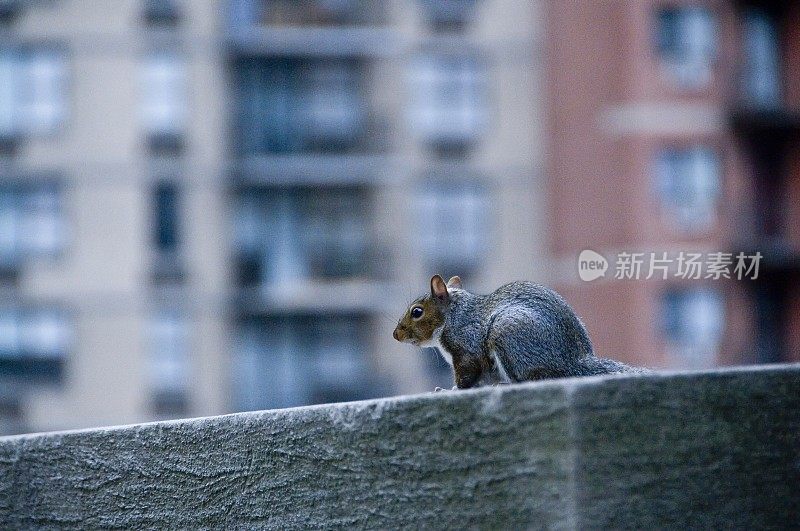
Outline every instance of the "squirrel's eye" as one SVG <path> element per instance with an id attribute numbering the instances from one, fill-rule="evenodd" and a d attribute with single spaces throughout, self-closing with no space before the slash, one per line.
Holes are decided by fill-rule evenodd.
<path id="1" fill-rule="evenodd" d="M 417 319 L 421 318 L 424 312 L 423 308 L 419 306 L 416 306 L 411 309 L 411 316 L 413 319 Z"/>

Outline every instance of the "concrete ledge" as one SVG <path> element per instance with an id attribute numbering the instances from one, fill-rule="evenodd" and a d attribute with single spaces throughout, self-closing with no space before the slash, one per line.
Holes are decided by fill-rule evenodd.
<path id="1" fill-rule="evenodd" d="M 91 430 L 0 438 L 0 528 L 56 527 L 60 528 L 355 527 L 361 528 L 446 527 L 662 528 L 667 527 L 715 528 L 792 527 L 800 519 L 800 364 L 707 372 L 584 378 L 351 403 Z"/>

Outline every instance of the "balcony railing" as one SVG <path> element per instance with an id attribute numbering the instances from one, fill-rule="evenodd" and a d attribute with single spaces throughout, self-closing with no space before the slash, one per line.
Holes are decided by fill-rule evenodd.
<path id="1" fill-rule="evenodd" d="M 387 18 L 387 3 L 381 0 L 310 0 L 303 2 L 292 0 L 229 0 L 227 4 L 227 17 L 230 29 L 235 31 L 244 27 L 279 26 L 300 27 L 304 26 L 323 27 L 374 25 L 383 25 Z"/>
<path id="2" fill-rule="evenodd" d="M 386 57 L 398 53 L 402 47 L 401 39 L 395 30 L 378 27 L 334 27 L 330 28 L 310 27 L 279 27 L 245 26 L 229 32 L 226 38 L 228 50 L 233 56 L 266 56 L 353 57 Z"/>

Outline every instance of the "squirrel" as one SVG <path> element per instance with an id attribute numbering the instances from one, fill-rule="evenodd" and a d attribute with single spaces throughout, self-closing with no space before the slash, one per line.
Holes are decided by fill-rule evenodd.
<path id="1" fill-rule="evenodd" d="M 398 323 L 393 334 L 394 339 L 421 347 L 435 347 L 453 369 L 456 388 L 463 389 L 484 385 L 566 377 L 627 373 L 644 373 L 646 369 L 635 368 L 616 361 L 595 356 L 586 328 L 573 310 L 561 296 L 549 288 L 532 282 L 518 281 L 504 285 L 488 295 L 478 295 L 464 290 L 459 276 L 452 277 L 446 284 L 440 275 L 431 277 L 430 292 L 412 302 Z"/>

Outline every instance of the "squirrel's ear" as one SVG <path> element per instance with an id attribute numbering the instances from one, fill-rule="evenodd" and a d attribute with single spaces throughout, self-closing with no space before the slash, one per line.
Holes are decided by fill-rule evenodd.
<path id="1" fill-rule="evenodd" d="M 447 287 L 450 288 L 462 289 L 462 284 L 461 280 L 459 276 L 452 276 L 447 283 Z"/>
<path id="2" fill-rule="evenodd" d="M 447 287 L 443 279 L 440 275 L 434 275 L 431 279 L 431 292 L 432 296 L 441 301 L 446 301 L 448 297 Z"/>

